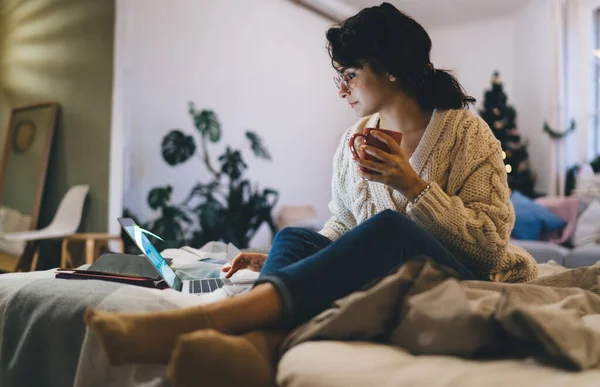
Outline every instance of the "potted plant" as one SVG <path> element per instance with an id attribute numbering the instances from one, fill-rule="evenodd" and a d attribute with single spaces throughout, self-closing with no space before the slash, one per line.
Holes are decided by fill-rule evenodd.
<path id="1" fill-rule="evenodd" d="M 193 135 L 185 134 L 181 129 L 172 129 L 163 139 L 161 146 L 161 156 L 168 165 L 175 166 L 186 162 L 198 153 L 205 167 L 212 177 L 210 181 L 196 183 L 184 201 L 177 204 L 170 202 L 173 189 L 170 185 L 152 188 L 147 196 L 147 204 L 154 210 L 158 210 L 160 214 L 157 218 L 139 225 L 164 239 L 168 246 L 175 247 L 186 245 L 198 248 L 210 241 L 230 242 L 239 248 L 246 248 L 260 226 L 266 222 L 272 233 L 276 234 L 276 226 L 272 217 L 272 210 L 278 201 L 278 192 L 269 188 L 259 189 L 258 185 L 243 176 L 248 167 L 241 151 L 227 146 L 223 154 L 218 157 L 218 166 L 213 166 L 209 152 L 209 145 L 220 142 L 222 132 L 221 126 L 215 113 L 209 110 L 197 110 L 194 104 L 190 101 L 188 110 L 200 139 L 200 148 Z M 245 137 L 254 155 L 265 160 L 271 160 L 271 156 L 256 133 L 246 130 Z M 126 211 L 125 216 L 131 216 L 130 212 Z"/>

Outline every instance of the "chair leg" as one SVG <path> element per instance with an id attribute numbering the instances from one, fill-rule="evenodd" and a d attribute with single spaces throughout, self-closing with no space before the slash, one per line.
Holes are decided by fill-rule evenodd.
<path id="1" fill-rule="evenodd" d="M 108 241 L 96 241 L 94 249 L 93 258 L 93 260 L 95 260 L 99 257 L 102 252 L 106 250 L 106 247 L 108 243 Z"/>
<path id="2" fill-rule="evenodd" d="M 37 241 L 30 241 L 26 243 L 24 251 L 19 260 L 15 268 L 15 272 L 23 272 L 30 268 L 32 263 L 31 260 L 36 250 L 38 245 Z"/>
<path id="3" fill-rule="evenodd" d="M 94 257 L 95 243 L 94 239 L 89 238 L 91 239 L 86 239 L 85 245 L 86 253 L 85 251 L 85 256 L 86 264 L 92 264 L 94 261 Z"/>
<path id="4" fill-rule="evenodd" d="M 61 249 L 61 262 L 60 267 L 63 268 L 69 268 L 73 267 L 73 263 L 68 249 L 69 240 L 70 239 L 66 238 L 62 240 Z"/>
<path id="5" fill-rule="evenodd" d="M 38 245 L 35 250 L 32 261 L 30 267 L 30 271 L 35 271 L 37 268 L 38 261 L 39 259 L 40 249 L 39 245 Z"/>

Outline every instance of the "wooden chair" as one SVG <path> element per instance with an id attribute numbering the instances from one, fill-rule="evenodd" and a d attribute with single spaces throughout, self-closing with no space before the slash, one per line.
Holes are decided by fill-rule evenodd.
<path id="1" fill-rule="evenodd" d="M 112 235 L 104 233 L 78 233 L 65 237 L 62 242 L 61 265 L 62 268 L 66 268 L 73 267 L 73 260 L 68 248 L 68 245 L 73 242 L 85 242 L 85 264 L 91 264 L 99 257 L 102 247 L 107 247 L 109 242 L 112 240 L 119 240 L 121 253 L 124 251 L 124 245 L 123 241 L 119 235 Z"/>
<path id="2" fill-rule="evenodd" d="M 81 221 L 85 199 L 89 191 L 89 186 L 85 185 L 77 185 L 70 188 L 61 201 L 54 217 L 50 224 L 45 228 L 38 230 L 0 234 L 0 238 L 10 241 L 23 241 L 27 242 L 26 250 L 21 256 L 16 265 L 15 271 L 35 270 L 39 256 L 39 246 L 37 242 L 50 239 L 61 239 L 74 234 L 79 227 Z"/>

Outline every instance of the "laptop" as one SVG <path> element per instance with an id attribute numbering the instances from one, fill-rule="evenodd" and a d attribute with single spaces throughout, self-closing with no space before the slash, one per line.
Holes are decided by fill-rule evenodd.
<path id="1" fill-rule="evenodd" d="M 255 280 L 245 279 L 208 278 L 195 280 L 181 280 L 145 235 L 147 231 L 144 230 L 130 218 L 119 218 L 118 220 L 121 226 L 129 236 L 140 249 L 169 287 L 180 292 L 196 294 L 210 293 L 225 286 L 230 287 L 232 292 L 237 293 L 247 289 L 252 286 Z"/>

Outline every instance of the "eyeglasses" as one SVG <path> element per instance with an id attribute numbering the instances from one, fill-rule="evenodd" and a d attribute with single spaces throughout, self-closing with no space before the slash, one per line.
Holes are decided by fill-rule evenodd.
<path id="1" fill-rule="evenodd" d="M 337 75 L 333 77 L 334 82 L 338 90 L 340 90 L 342 86 L 347 90 L 349 89 L 349 84 L 352 79 L 356 76 L 356 72 L 360 69 L 357 69 L 345 75 L 343 74 L 337 74 Z M 368 64 L 369 62 L 365 62 L 361 67 L 361 68 Z"/>

